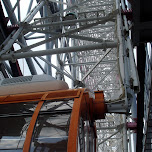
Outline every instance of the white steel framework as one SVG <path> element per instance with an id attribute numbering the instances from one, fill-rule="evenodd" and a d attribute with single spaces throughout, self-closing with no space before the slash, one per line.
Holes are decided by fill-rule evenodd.
<path id="1" fill-rule="evenodd" d="M 3 7 L 10 21 L 9 25 L 18 26 L 17 30 L 13 30 L 11 34 L 5 40 L 1 45 L 0 58 L 1 62 L 5 63 L 7 72 L 10 78 L 12 77 L 10 67 L 7 60 L 14 62 L 18 59 L 23 74 L 26 67 L 32 75 L 45 73 L 54 76 L 56 79 L 63 80 L 70 83 L 71 88 L 84 87 L 88 88 L 92 92 L 96 90 L 103 90 L 109 114 L 106 115 L 106 119 L 97 121 L 98 141 L 98 150 L 106 152 L 117 152 L 121 151 L 128 152 L 130 148 L 135 150 L 135 146 L 131 148 L 128 146 L 135 142 L 133 142 L 128 134 L 126 126 L 127 119 L 126 114 L 129 112 L 133 102 L 135 102 L 135 93 L 139 91 L 139 85 L 137 72 L 134 59 L 133 50 L 129 34 L 131 22 L 127 20 L 126 16 L 121 14 L 121 11 L 129 9 L 130 4 L 124 0 L 59 0 L 37 0 L 26 1 L 27 9 L 23 11 L 23 5 L 22 1 L 16 0 L 15 3 L 8 0 L 3 0 Z M 26 58 L 27 66 L 22 63 Z M 14 46 L 14 51 L 11 50 L 12 46 Z M 130 139 L 130 144 L 129 144 L 128 139 Z"/>

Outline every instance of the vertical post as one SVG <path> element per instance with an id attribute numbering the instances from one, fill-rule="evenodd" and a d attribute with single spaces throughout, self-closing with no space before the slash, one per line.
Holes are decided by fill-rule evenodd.
<path id="1" fill-rule="evenodd" d="M 76 80 L 76 67 L 77 66 L 73 65 L 72 66 L 71 72 L 74 79 Z M 73 62 L 71 63 L 76 63 L 76 53 L 74 52 L 70 54 L 72 54 L 72 60 Z M 74 42 L 71 38 L 71 45 L 74 46 Z M 72 88 L 74 88 L 74 81 L 72 81 Z"/>
<path id="2" fill-rule="evenodd" d="M 123 152 L 128 152 L 128 145 L 127 134 L 126 121 L 126 115 L 121 116 L 123 117 L 123 123 L 126 125 L 124 125 L 122 130 L 123 134 Z"/>
<path id="3" fill-rule="evenodd" d="M 20 7 L 20 0 L 17 1 L 18 5 L 18 22 L 22 21 L 21 20 Z"/>
<path id="4" fill-rule="evenodd" d="M 132 104 L 131 109 L 132 117 L 135 119 L 137 119 L 137 105 L 136 100 L 137 102 L 136 97 L 135 95 L 132 101 Z M 137 133 L 135 132 L 133 132 L 133 144 L 134 142 L 133 147 L 134 145 L 133 149 L 134 147 L 134 152 L 136 152 L 136 148 L 137 138 L 136 140 L 137 136 Z"/>
<path id="5" fill-rule="evenodd" d="M 61 65 L 61 55 L 59 54 L 57 54 L 57 62 L 56 60 L 57 64 L 57 66 L 60 70 L 64 70 L 63 69 Z M 56 73 L 57 80 L 62 80 L 62 75 L 61 72 L 60 74 L 58 70 Z M 57 48 L 62 47 L 61 43 L 59 46 L 58 40 L 59 39 L 55 40 L 55 47 Z"/>
<path id="6" fill-rule="evenodd" d="M 46 70 L 47 74 L 52 76 L 52 72 L 51 65 L 50 67 L 47 63 L 46 65 Z M 45 4 L 43 7 L 43 11 L 44 17 L 48 17 L 48 12 L 47 7 Z M 53 42 L 47 42 L 46 45 L 46 50 L 51 49 L 53 49 Z M 47 55 L 46 58 L 47 61 L 51 63 L 51 55 Z M 45 39 L 48 39 L 49 38 L 49 34 L 45 34 Z M 47 21 L 46 22 L 47 24 Z M 47 28 L 47 27 L 46 26 L 46 28 Z"/>
<path id="7" fill-rule="evenodd" d="M 144 108 L 144 88 L 145 72 L 145 64 L 146 56 L 145 45 L 144 43 L 140 43 L 138 47 L 137 45 L 137 68 L 139 77 L 140 85 L 140 91 L 137 96 L 137 140 L 136 151 L 138 152 L 142 152 L 143 146 L 143 124 Z"/>
<path id="8" fill-rule="evenodd" d="M 129 128 L 128 130 L 129 142 L 129 152 L 132 152 L 132 148 L 131 137 L 131 133 Z"/>
<path id="9" fill-rule="evenodd" d="M 123 31 L 122 19 L 121 15 L 120 0 L 116 0 L 116 9 L 120 10 L 119 11 L 119 13 L 117 15 L 117 34 L 119 42 L 119 59 L 120 71 L 121 75 L 125 90 L 125 94 L 127 95 L 129 92 L 131 95 L 130 84 L 129 79 L 128 64 L 128 59 L 126 51 L 125 42 L 125 40 L 123 36 L 122 29 Z M 125 103 L 126 107 L 127 107 L 126 110 L 129 110 L 127 109 L 128 107 L 128 98 L 130 98 L 126 96 Z"/>

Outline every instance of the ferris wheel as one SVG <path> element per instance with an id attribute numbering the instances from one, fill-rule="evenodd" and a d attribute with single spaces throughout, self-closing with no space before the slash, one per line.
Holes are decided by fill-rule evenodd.
<path id="1" fill-rule="evenodd" d="M 136 131 L 137 124 L 136 95 L 140 89 L 138 76 L 131 37 L 132 17 L 132 12 L 131 5 L 128 1 L 122 0 L 31 0 L 27 1 L 21 0 L 12 1 L 8 0 L 2 0 L 0 3 L 0 25 L 1 30 L 0 39 L 1 46 L 0 57 L 1 93 L 0 100 L 1 108 L 0 118 L 3 124 L 0 130 L 4 130 L 1 134 L 0 151 L 42 151 L 95 152 L 136 152 Z M 13 123 L 11 132 L 11 126 L 7 126 L 6 119 Z M 13 144 L 7 145 L 12 141 Z"/>

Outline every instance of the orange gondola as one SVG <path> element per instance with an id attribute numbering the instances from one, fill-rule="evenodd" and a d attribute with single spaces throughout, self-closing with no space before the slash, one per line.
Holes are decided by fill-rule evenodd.
<path id="1" fill-rule="evenodd" d="M 19 151 L 28 152 L 42 151 L 55 152 L 96 152 L 96 137 L 97 139 L 95 124 L 95 120 L 99 119 L 103 119 L 106 111 L 106 107 L 104 101 L 103 92 L 99 91 L 95 92 L 95 99 L 91 98 L 88 92 L 84 89 L 74 89 L 72 90 L 68 89 L 64 83 L 57 80 L 50 80 L 49 85 L 54 81 L 53 83 L 61 83 L 61 89 L 59 86 L 57 90 L 50 89 L 52 90 L 39 91 L 32 89 L 34 91 L 26 90 L 25 88 L 25 93 L 16 93 L 5 95 L 0 95 L 0 107 L 1 111 L 0 113 L 1 129 L 0 137 L 1 135 L 0 147 L 0 151 L 21 152 Z M 15 89 L 22 86 L 20 85 L 25 85 L 25 83 L 23 83 L 13 85 Z M 33 86 L 38 84 L 38 82 L 30 83 L 28 84 Z M 43 82 L 39 87 L 43 87 L 42 84 L 48 84 Z M 5 87 L 0 89 L 5 89 L 6 85 Z"/>

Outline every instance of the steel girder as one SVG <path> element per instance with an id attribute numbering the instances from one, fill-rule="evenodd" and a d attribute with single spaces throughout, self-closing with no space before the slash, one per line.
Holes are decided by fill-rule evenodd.
<path id="1" fill-rule="evenodd" d="M 92 1 L 88 0 L 78 1 L 59 1 L 41 0 L 36 2 L 31 0 L 28 4 L 27 10 L 28 14 L 22 12 L 21 7 L 23 2 L 16 1 L 16 3 L 12 4 L 8 1 L 9 5 L 14 5 L 11 10 L 15 16 L 15 9 L 18 13 L 17 17 L 17 23 L 19 27 L 1 46 L 0 59 L 1 61 L 8 60 L 15 61 L 22 58 L 22 59 L 32 57 L 32 65 L 29 65 L 32 74 L 37 74 L 46 73 L 51 74 L 58 79 L 66 81 L 70 84 L 71 88 L 82 87 L 86 87 L 92 92 L 95 90 L 103 90 L 107 104 L 108 109 L 111 114 L 107 114 L 105 120 L 97 121 L 97 125 L 102 128 L 98 130 L 99 143 L 99 150 L 104 151 L 128 151 L 128 139 L 126 125 L 126 116 L 121 114 L 127 114 L 129 111 L 133 102 L 135 102 L 135 93 L 139 91 L 139 86 L 138 77 L 133 55 L 133 50 L 130 38 L 129 37 L 129 26 L 131 26 L 131 22 L 127 20 L 126 15 L 122 15 L 121 11 L 126 9 L 124 0 L 96 0 Z M 120 126 L 118 134 L 116 130 L 102 129 L 104 127 L 113 127 L 116 126 Z M 14 53 L 9 49 L 13 46 L 11 45 L 16 45 Z M 19 61 L 21 70 L 24 71 L 24 65 Z M 9 15 L 11 21 L 14 17 L 10 14 Z M 6 4 L 4 8 L 8 8 Z M 23 21 L 23 13 L 25 18 Z M 47 47 L 43 47 L 45 43 Z M 41 56 L 47 56 L 46 58 Z M 32 72 L 33 69 L 36 72 Z"/>

